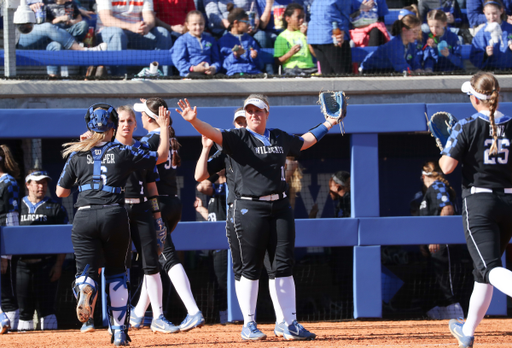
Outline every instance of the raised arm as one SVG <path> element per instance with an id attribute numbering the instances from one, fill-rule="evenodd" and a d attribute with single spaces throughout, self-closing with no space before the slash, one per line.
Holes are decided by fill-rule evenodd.
<path id="1" fill-rule="evenodd" d="M 202 150 L 199 158 L 196 165 L 195 172 L 195 180 L 200 182 L 206 179 L 210 176 L 207 169 L 208 157 L 210 150 L 213 145 L 213 141 L 206 137 L 202 135 Z"/>
<path id="2" fill-rule="evenodd" d="M 159 112 L 159 116 L 156 121 L 160 127 L 160 141 L 159 146 L 157 150 L 158 156 L 157 164 L 165 163 L 168 159 L 169 151 L 169 136 L 170 112 L 164 107 L 160 105 Z"/>
<path id="3" fill-rule="evenodd" d="M 309 148 L 315 144 L 335 125 L 339 123 L 339 119 L 332 118 L 328 118 L 325 122 L 315 127 L 306 133 L 302 135 L 304 142 L 301 151 L 303 151 Z"/>
<path id="4" fill-rule="evenodd" d="M 191 107 L 187 99 L 185 97 L 184 101 L 179 99 L 178 105 L 181 110 L 176 109 L 177 112 L 197 130 L 200 134 L 205 136 L 221 146 L 223 139 L 222 133 L 219 129 L 214 127 L 207 123 L 198 119 L 197 116 L 197 107 Z"/>

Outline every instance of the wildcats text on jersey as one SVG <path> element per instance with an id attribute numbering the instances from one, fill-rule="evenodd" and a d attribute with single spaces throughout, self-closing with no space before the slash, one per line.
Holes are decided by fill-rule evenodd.
<path id="1" fill-rule="evenodd" d="M 21 218 L 20 222 L 21 222 L 32 221 L 30 222 L 37 221 L 44 222 L 48 221 L 48 216 L 44 214 L 26 214 L 28 215 L 23 214 L 22 216 L 21 214 Z"/>
<path id="2" fill-rule="evenodd" d="M 261 147 L 255 147 L 255 150 L 256 154 L 272 154 L 274 153 L 279 154 L 283 154 L 284 152 L 283 147 L 281 146 L 263 146 Z"/>

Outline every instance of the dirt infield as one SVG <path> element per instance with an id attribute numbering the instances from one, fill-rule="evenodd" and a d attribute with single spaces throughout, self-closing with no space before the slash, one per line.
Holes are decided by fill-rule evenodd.
<path id="1" fill-rule="evenodd" d="M 147 328 L 129 332 L 132 339 L 130 347 L 192 347 L 196 348 L 211 347 L 221 348 L 250 347 L 407 347 L 457 347 L 456 341 L 450 334 L 447 327 L 448 320 L 440 321 L 358 321 L 306 323 L 306 327 L 317 334 L 317 340 L 305 342 L 291 341 L 275 338 L 272 332 L 273 325 L 259 325 L 260 329 L 269 336 L 266 341 L 250 342 L 241 341 L 240 335 L 241 325 L 211 325 L 185 333 L 169 334 L 154 334 Z M 103 329 L 92 333 L 82 334 L 75 330 L 40 332 L 27 332 L 19 333 L 15 332 L 0 336 L 0 347 L 35 347 L 39 348 L 52 347 L 77 347 L 81 348 L 92 347 L 112 347 L 107 331 Z M 476 334 L 475 347 L 512 347 L 512 319 L 485 319 L 479 327 Z"/>

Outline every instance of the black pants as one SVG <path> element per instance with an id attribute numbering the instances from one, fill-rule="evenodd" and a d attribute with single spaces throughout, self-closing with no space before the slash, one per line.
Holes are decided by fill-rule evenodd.
<path id="1" fill-rule="evenodd" d="M 313 45 L 312 44 L 316 57 L 320 63 L 321 71 L 322 75 L 334 74 L 339 75 L 352 73 L 352 62 L 350 45 L 348 40 L 345 40 L 341 47 L 337 46 L 333 44 Z"/>
<path id="2" fill-rule="evenodd" d="M 8 265 L 7 270 L 5 274 L 1 274 L 1 307 L 4 312 L 10 312 L 18 310 L 18 304 L 16 296 L 16 260 L 15 258 L 12 260 L 8 260 Z"/>
<path id="3" fill-rule="evenodd" d="M 98 268 L 105 267 L 105 276 L 121 274 L 126 272 L 126 264 L 130 240 L 130 231 L 127 212 L 124 206 L 93 206 L 92 208 L 86 209 L 79 209 L 74 218 L 71 238 L 75 254 L 77 271 L 77 275 L 80 276 L 88 263 L 90 267 L 88 275 L 98 283 Z"/>
<path id="4" fill-rule="evenodd" d="M 474 269 L 473 273 L 476 281 L 480 283 L 489 283 L 489 272 L 496 267 L 502 267 L 501 257 L 512 236 L 512 195 L 508 194 L 478 193 L 465 197 L 463 201 L 463 221 L 466 240 L 468 248 L 474 264 Z"/>
<path id="5" fill-rule="evenodd" d="M 288 197 L 280 200 L 271 202 L 236 199 L 234 205 L 234 226 L 240 249 L 240 256 L 242 264 L 241 274 L 246 278 L 252 280 L 259 280 L 264 263 L 265 253 L 267 252 L 272 273 L 277 277 L 293 276 L 295 237 L 295 228 L 293 212 Z"/>
<path id="6" fill-rule="evenodd" d="M 18 261 L 16 277 L 17 291 L 17 295 L 20 313 L 20 320 L 28 321 L 33 319 L 34 311 L 38 308 L 41 318 L 56 313 L 55 306 L 58 287 L 58 281 L 50 282 L 50 273 L 56 261 L 56 257 L 48 257 L 39 262 L 33 263 L 25 262 L 21 260 Z"/>
<path id="7" fill-rule="evenodd" d="M 438 284 L 440 292 L 440 297 L 436 304 L 443 307 L 459 302 L 455 296 L 453 286 L 452 265 L 456 260 L 457 249 L 460 247 L 455 245 L 440 244 L 437 252 L 431 254 L 432 267 L 436 278 L 436 283 Z"/>
<path id="8" fill-rule="evenodd" d="M 215 294 L 215 299 L 218 304 L 220 312 L 227 310 L 227 250 L 214 250 L 212 254 L 214 271 L 217 282 L 217 290 Z"/>
<path id="9" fill-rule="evenodd" d="M 160 196 L 159 199 L 162 217 L 167 226 L 168 232 L 164 248 L 159 260 L 163 269 L 166 273 L 174 266 L 181 263 L 176 252 L 171 236 L 172 231 L 174 230 L 181 219 L 182 204 L 178 197 L 164 196 Z"/>
<path id="10" fill-rule="evenodd" d="M 156 274 L 160 271 L 160 266 L 158 256 L 156 231 L 155 231 L 153 215 L 150 209 L 149 201 L 138 204 L 127 204 L 125 207 L 128 213 L 130 224 L 131 237 L 139 255 L 141 255 L 143 269 L 145 274 L 149 275 Z"/>

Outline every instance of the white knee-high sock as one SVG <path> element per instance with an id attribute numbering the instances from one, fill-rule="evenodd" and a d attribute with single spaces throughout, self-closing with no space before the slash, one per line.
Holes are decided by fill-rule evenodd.
<path id="1" fill-rule="evenodd" d="M 109 293 L 110 303 L 111 307 L 118 307 L 122 308 L 127 309 L 128 297 L 128 290 L 123 286 L 121 286 L 116 290 L 113 289 L 119 284 L 117 282 L 109 284 Z M 121 316 L 122 310 L 112 310 L 112 313 L 115 326 L 125 325 L 126 312 Z"/>
<path id="2" fill-rule="evenodd" d="M 283 312 L 280 306 L 279 301 L 277 296 L 276 281 L 275 279 L 269 279 L 269 291 L 270 295 L 273 305 L 275 313 L 276 318 L 276 322 L 279 323 L 283 322 L 284 320 Z"/>
<path id="3" fill-rule="evenodd" d="M 487 284 L 475 282 L 472 294 L 470 299 L 467 318 L 463 326 L 463 332 L 465 336 L 474 336 L 474 332 L 486 313 L 491 301 L 493 292 L 493 287 L 491 284 Z"/>
<path id="4" fill-rule="evenodd" d="M 512 271 L 502 267 L 496 267 L 491 270 L 489 274 L 489 281 L 492 285 L 505 294 L 510 297 L 512 297 Z"/>
<path id="5" fill-rule="evenodd" d="M 200 311 L 192 294 L 189 280 L 183 267 L 181 264 L 177 264 L 169 270 L 168 274 L 172 283 L 185 306 L 187 310 L 188 314 L 193 315 Z"/>
<path id="6" fill-rule="evenodd" d="M 27 321 L 23 320 L 19 320 L 18 326 L 18 330 L 21 331 L 30 331 L 34 330 L 34 324 L 33 320 L 29 320 Z"/>
<path id="7" fill-rule="evenodd" d="M 288 277 L 275 278 L 276 286 L 277 296 L 279 303 L 283 316 L 286 325 L 290 326 L 295 319 L 296 321 L 296 302 L 295 285 L 294 280 L 292 275 Z"/>
<path id="8" fill-rule="evenodd" d="M 238 301 L 244 318 L 244 326 L 247 326 L 248 322 L 255 321 L 255 315 L 258 295 L 259 285 L 259 280 L 251 280 L 242 276 L 239 282 L 239 288 L 237 292 Z"/>
<path id="9" fill-rule="evenodd" d="M 146 290 L 150 300 L 153 314 L 153 318 L 157 318 L 164 313 L 162 308 L 163 306 L 162 298 L 163 294 L 162 283 L 161 278 L 159 273 L 151 275 L 145 275 L 144 277 L 146 281 Z"/>
<path id="10" fill-rule="evenodd" d="M 147 288 L 147 281 L 146 274 L 143 278 L 143 282 L 141 286 L 141 291 L 137 304 L 134 309 L 134 315 L 139 318 L 144 316 L 147 309 L 150 303 L 150 301 Z"/>
<path id="11" fill-rule="evenodd" d="M 9 318 L 11 330 L 13 331 L 18 330 L 19 317 L 19 309 L 16 309 L 18 310 L 7 312 L 5 312 L 6 316 Z"/>

